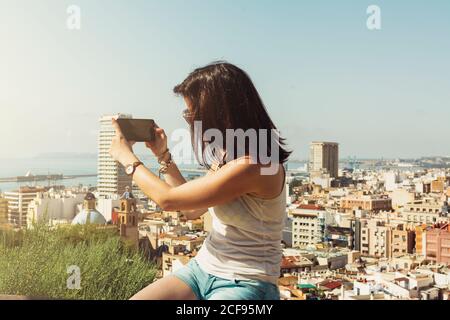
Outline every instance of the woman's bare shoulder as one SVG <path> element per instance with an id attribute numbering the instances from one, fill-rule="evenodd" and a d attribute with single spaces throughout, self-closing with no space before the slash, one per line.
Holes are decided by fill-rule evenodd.
<path id="1" fill-rule="evenodd" d="M 238 174 L 244 179 L 249 179 L 254 186 L 252 194 L 266 198 L 271 198 L 277 196 L 284 185 L 285 177 L 285 172 L 282 164 L 267 164 L 267 165 L 256 163 L 249 157 L 243 157 L 236 159 L 229 162 L 221 168 L 225 171 L 233 172 L 234 174 Z"/>

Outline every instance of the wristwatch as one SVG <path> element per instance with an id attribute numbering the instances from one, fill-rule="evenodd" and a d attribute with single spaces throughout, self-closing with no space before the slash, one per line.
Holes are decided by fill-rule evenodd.
<path id="1" fill-rule="evenodd" d="M 127 175 L 131 176 L 133 175 L 135 171 L 138 166 L 143 165 L 143 163 L 141 162 L 135 162 L 132 164 L 130 164 L 126 166 L 125 171 Z"/>

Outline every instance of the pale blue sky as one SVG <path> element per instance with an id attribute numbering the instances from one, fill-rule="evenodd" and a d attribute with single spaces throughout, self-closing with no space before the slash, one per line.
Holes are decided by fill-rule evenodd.
<path id="1" fill-rule="evenodd" d="M 426 155 L 449 155 L 450 125 L 450 1 L 345 1 L 179 0 L 166 1 L 60 0 L 0 0 L 0 132 L 1 138 L 0 157 L 27 157 L 42 152 L 96 152 L 98 119 L 101 114 L 118 112 L 131 113 L 136 117 L 152 117 L 169 132 L 185 125 L 181 117 L 182 101 L 172 95 L 172 88 L 194 68 L 219 59 L 225 59 L 245 69 L 251 76 L 276 124 L 287 138 L 297 158 L 306 158 L 308 145 L 311 140 L 330 140 L 341 142 L 341 156 L 378 157 L 410 157 Z M 82 12 L 82 31 L 69 31 L 66 27 L 66 10 L 69 4 L 80 5 Z M 371 4 L 380 5 L 382 15 L 382 31 L 369 31 L 366 27 L 366 8 Z"/>

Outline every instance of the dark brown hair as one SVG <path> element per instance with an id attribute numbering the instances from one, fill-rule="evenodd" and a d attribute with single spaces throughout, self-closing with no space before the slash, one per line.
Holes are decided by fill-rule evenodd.
<path id="1" fill-rule="evenodd" d="M 219 61 L 195 70 L 180 84 L 174 88 L 174 93 L 182 96 L 190 101 L 193 107 L 193 116 L 190 122 L 192 144 L 197 158 L 200 164 L 210 168 L 210 164 L 205 157 L 205 150 L 208 143 L 203 140 L 203 133 L 209 129 L 218 129 L 225 138 L 227 129 L 241 130 L 255 129 L 258 133 L 262 128 L 270 132 L 277 129 L 269 116 L 260 96 L 248 75 L 241 69 L 229 63 Z M 277 135 L 276 142 L 278 157 L 271 161 L 277 161 L 281 164 L 286 162 L 291 152 L 285 149 L 285 139 Z M 202 121 L 202 131 L 196 141 L 194 133 L 194 121 Z M 265 154 L 271 158 L 273 141 L 268 137 Z M 238 153 L 235 149 L 232 157 L 227 159 L 227 161 L 238 158 Z M 250 154 L 249 147 L 246 138 L 245 155 Z M 258 152 L 260 144 L 260 136 L 257 134 L 258 144 Z M 257 163 L 262 163 L 258 153 Z M 201 145 L 201 158 L 198 150 Z M 228 154 L 229 150 L 224 150 Z M 220 161 L 223 159 L 215 159 Z"/>

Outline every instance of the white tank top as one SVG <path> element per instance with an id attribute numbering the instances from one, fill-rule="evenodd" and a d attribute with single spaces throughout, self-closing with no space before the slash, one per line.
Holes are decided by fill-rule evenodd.
<path id="1" fill-rule="evenodd" d="M 244 195 L 226 204 L 214 207 L 209 209 L 212 219 L 212 229 L 195 258 L 199 265 L 205 272 L 218 277 L 231 280 L 260 280 L 276 284 L 280 275 L 280 266 L 282 255 L 281 240 L 285 220 L 286 200 L 286 186 L 284 182 L 283 191 L 274 199 L 263 199 L 250 195 Z"/>

